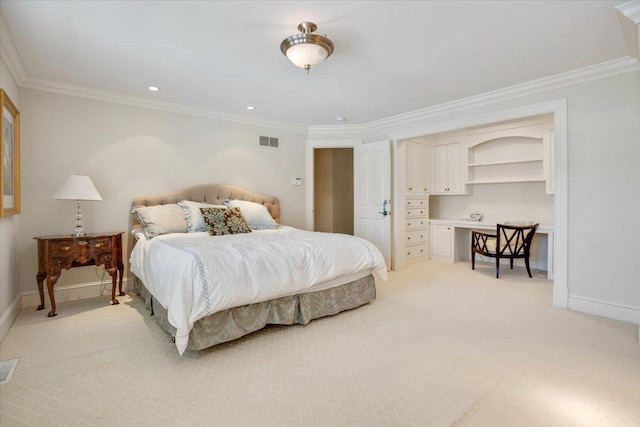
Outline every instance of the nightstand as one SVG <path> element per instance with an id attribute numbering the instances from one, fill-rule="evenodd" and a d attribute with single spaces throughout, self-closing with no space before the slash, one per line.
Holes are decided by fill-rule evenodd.
<path id="1" fill-rule="evenodd" d="M 122 257 L 122 231 L 113 233 L 104 233 L 86 234 L 82 236 L 69 235 L 33 237 L 38 241 L 38 269 L 37 280 L 40 299 L 41 303 L 36 310 L 41 310 L 45 308 L 44 300 L 43 281 L 47 279 L 47 288 L 51 304 L 51 310 L 48 314 L 48 317 L 56 316 L 56 306 L 53 288 L 61 274 L 62 269 L 66 270 L 76 267 L 94 265 L 98 266 L 102 265 L 112 278 L 112 304 L 119 304 L 115 294 L 118 272 L 120 273 L 119 284 L 119 296 L 125 295 L 122 291 L 122 279 L 124 268 Z"/>

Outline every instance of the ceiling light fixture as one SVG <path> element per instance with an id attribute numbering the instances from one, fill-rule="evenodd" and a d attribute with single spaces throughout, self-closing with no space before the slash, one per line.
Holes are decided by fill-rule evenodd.
<path id="1" fill-rule="evenodd" d="M 315 34 L 311 34 L 318 28 L 313 22 L 303 22 L 298 25 L 298 29 L 302 33 L 290 36 L 281 42 L 280 48 L 283 54 L 295 65 L 304 69 L 308 75 L 311 66 L 317 65 L 325 60 L 333 53 L 334 47 L 333 43 L 328 38 Z"/>
<path id="2" fill-rule="evenodd" d="M 256 108 L 253 106 L 247 106 L 246 109 L 249 110 L 253 110 Z"/>
<path id="3" fill-rule="evenodd" d="M 148 89 L 150 91 L 155 92 L 159 91 L 159 88 L 154 86 L 149 86 Z"/>

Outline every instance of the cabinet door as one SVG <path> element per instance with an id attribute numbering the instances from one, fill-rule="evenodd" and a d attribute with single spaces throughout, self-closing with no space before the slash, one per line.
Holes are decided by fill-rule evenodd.
<path id="1" fill-rule="evenodd" d="M 406 189 L 408 193 L 413 193 L 424 194 L 424 173 L 425 169 L 424 158 L 424 148 L 421 144 L 410 142 L 408 142 L 406 151 L 407 159 L 407 187 Z"/>
<path id="2" fill-rule="evenodd" d="M 423 152 L 424 166 L 423 170 L 424 190 L 424 194 L 429 194 L 433 192 L 431 185 L 431 168 L 432 146 L 423 146 Z"/>
<path id="3" fill-rule="evenodd" d="M 447 184 L 448 162 L 447 145 L 437 145 L 433 147 L 433 183 L 432 181 L 433 189 L 435 194 L 446 194 Z"/>
<path id="4" fill-rule="evenodd" d="M 461 143 L 447 145 L 447 188 L 446 192 L 450 194 L 463 194 L 464 186 L 463 152 Z"/>
<path id="5" fill-rule="evenodd" d="M 452 261 L 452 239 L 453 229 L 450 225 L 436 224 L 431 225 L 431 253 L 432 257 Z"/>

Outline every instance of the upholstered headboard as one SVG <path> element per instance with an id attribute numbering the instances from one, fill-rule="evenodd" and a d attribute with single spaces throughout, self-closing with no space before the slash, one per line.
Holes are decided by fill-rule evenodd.
<path id="1" fill-rule="evenodd" d="M 135 243 L 135 239 L 130 231 L 141 226 L 137 217 L 130 213 L 135 209 L 141 207 L 176 203 L 182 200 L 186 200 L 214 204 L 223 204 L 226 199 L 234 199 L 254 202 L 264 205 L 277 223 L 280 223 L 280 206 L 278 198 L 251 192 L 237 187 L 227 185 L 215 184 L 206 184 L 204 185 L 194 186 L 170 193 L 138 197 L 133 200 L 129 214 L 128 260 Z"/>

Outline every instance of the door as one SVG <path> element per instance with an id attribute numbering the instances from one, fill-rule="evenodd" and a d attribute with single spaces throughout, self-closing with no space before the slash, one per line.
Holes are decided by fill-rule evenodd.
<path id="1" fill-rule="evenodd" d="M 439 194 L 447 193 L 446 192 L 448 177 L 447 175 L 448 171 L 447 162 L 448 164 L 448 151 L 446 145 L 436 145 L 433 150 L 434 161 L 433 163 L 434 167 L 433 180 L 434 193 Z"/>
<path id="2" fill-rule="evenodd" d="M 377 142 L 359 145 L 354 147 L 354 235 L 370 241 L 380 249 L 389 269 L 391 248 L 391 221 L 390 217 L 391 179 L 390 141 L 385 140 Z"/>

